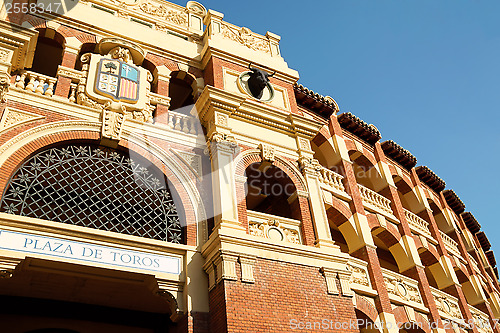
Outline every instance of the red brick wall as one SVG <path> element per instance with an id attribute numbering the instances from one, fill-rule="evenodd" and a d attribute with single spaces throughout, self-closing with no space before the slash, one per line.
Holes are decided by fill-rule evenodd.
<path id="1" fill-rule="evenodd" d="M 244 333 L 255 332 L 291 332 L 296 331 L 313 332 L 358 332 L 358 329 L 324 329 L 308 330 L 300 330 L 294 326 L 300 323 L 328 321 L 354 323 L 356 319 L 352 298 L 338 295 L 328 295 L 325 277 L 320 273 L 318 268 L 263 259 L 257 259 L 254 269 L 255 284 L 241 282 L 241 273 L 237 264 L 238 281 L 223 280 L 210 293 L 210 311 L 211 317 L 210 326 L 211 332 L 240 332 Z"/>

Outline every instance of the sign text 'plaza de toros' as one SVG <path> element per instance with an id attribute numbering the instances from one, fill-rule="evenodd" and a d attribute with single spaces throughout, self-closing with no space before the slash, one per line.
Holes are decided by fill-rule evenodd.
<path id="1" fill-rule="evenodd" d="M 0 12 L 0 235 L 0 331 L 12 333 L 207 332 L 451 332 L 500 333 L 500 289 L 495 258 L 489 240 L 459 197 L 442 179 L 393 140 L 382 141 L 378 128 L 339 108 L 333 97 L 320 95 L 299 84 L 299 73 L 288 65 L 280 51 L 280 36 L 268 31 L 264 36 L 225 21 L 223 14 L 194 1 L 179 5 L 160 0 L 78 0 L 54 8 L 46 1 L 4 0 Z"/>

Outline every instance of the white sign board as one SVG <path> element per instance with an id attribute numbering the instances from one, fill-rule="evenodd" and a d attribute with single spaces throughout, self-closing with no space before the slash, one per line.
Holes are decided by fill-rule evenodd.
<path id="1" fill-rule="evenodd" d="M 134 268 L 179 275 L 181 271 L 181 258 L 173 256 L 160 255 L 137 251 L 128 250 L 112 247 L 96 245 L 89 243 L 64 240 L 59 238 L 49 237 L 3 230 L 0 230 L 0 249 L 12 250 L 27 253 L 41 254 L 61 258 L 73 259 L 83 261 L 105 264 L 122 267 Z"/>

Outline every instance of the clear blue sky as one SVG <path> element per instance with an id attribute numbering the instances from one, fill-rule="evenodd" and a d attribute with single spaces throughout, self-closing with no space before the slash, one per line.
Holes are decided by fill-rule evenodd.
<path id="1" fill-rule="evenodd" d="M 342 112 L 350 111 L 368 123 L 372 123 L 382 132 L 382 141 L 391 139 L 412 152 L 418 159 L 418 165 L 427 165 L 445 181 L 448 189 L 454 189 L 466 206 L 466 210 L 473 213 L 488 236 L 500 266 L 500 243 L 495 243 L 500 234 L 499 202 L 500 126 L 500 5 L 500 1 L 426 0 L 413 1 L 351 0 L 310 1 L 227 1 L 202 1 L 206 7 L 224 13 L 226 21 L 262 34 L 269 30 L 281 36 L 281 52 L 290 67 L 300 71 L 300 83 L 320 94 L 332 96 L 338 103 Z"/>

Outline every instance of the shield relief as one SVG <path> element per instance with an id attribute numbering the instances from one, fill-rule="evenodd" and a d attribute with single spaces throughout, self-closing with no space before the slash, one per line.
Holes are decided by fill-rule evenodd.
<path id="1" fill-rule="evenodd" d="M 122 105 L 129 111 L 139 111 L 146 108 L 148 99 L 148 91 L 147 70 L 145 69 L 123 61 L 119 59 L 113 59 L 108 56 L 104 56 L 92 53 L 90 61 L 87 82 L 85 92 L 92 99 L 100 103 L 113 102 L 118 102 Z"/>

